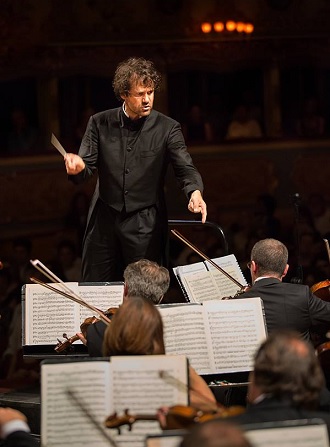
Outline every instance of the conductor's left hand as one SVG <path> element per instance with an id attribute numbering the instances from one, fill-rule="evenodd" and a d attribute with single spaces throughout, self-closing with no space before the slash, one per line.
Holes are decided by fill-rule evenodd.
<path id="1" fill-rule="evenodd" d="M 201 192 L 198 190 L 196 190 L 191 194 L 190 199 L 188 205 L 188 210 L 194 213 L 201 213 L 202 215 L 202 223 L 205 223 L 207 215 L 207 207 L 205 201 L 203 200 Z"/>

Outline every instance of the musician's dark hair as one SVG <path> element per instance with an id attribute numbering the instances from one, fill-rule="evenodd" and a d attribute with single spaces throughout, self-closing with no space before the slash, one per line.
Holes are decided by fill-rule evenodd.
<path id="1" fill-rule="evenodd" d="M 153 62 L 139 57 L 132 57 L 118 64 L 115 72 L 112 85 L 117 99 L 122 100 L 121 96 L 127 96 L 133 84 L 140 81 L 144 87 L 151 87 L 155 90 L 159 89 L 161 81 L 161 75 L 156 69 Z"/>
<path id="2" fill-rule="evenodd" d="M 170 277 L 168 269 L 159 265 L 155 262 L 146 259 L 142 259 L 128 265 L 124 271 L 124 278 L 127 289 L 127 294 L 131 296 L 138 296 L 146 298 L 154 302 L 154 304 L 158 304 L 168 290 L 170 283 Z"/>
<path id="3" fill-rule="evenodd" d="M 237 425 L 227 421 L 222 420 L 219 418 L 214 419 L 201 423 L 196 424 L 186 433 L 178 447 L 201 447 L 199 446 L 208 447 L 252 447 L 249 441 L 245 436 L 243 430 Z"/>
<path id="4" fill-rule="evenodd" d="M 315 408 L 318 402 L 321 390 L 325 383 L 324 375 L 314 350 L 311 344 L 303 340 L 298 332 L 290 330 L 282 330 L 273 331 L 261 345 L 257 351 L 255 357 L 253 375 L 253 381 L 260 389 L 262 393 L 269 394 L 279 399 L 289 399 L 296 407 Z"/>
<path id="5" fill-rule="evenodd" d="M 275 239 L 269 238 L 258 241 L 253 247 L 251 253 L 251 260 L 257 264 L 258 268 L 258 276 L 262 276 L 271 274 L 275 274 L 276 276 L 281 277 L 282 276 L 288 261 L 288 251 L 286 246 L 281 242 Z"/>
<path id="6" fill-rule="evenodd" d="M 108 326 L 104 335 L 103 346 L 103 352 L 104 356 L 119 355 L 161 355 L 165 354 L 165 350 L 163 334 L 163 324 L 161 316 L 156 306 L 149 300 L 142 297 L 132 297 L 130 296 L 119 308 L 114 315 L 109 326 Z"/>

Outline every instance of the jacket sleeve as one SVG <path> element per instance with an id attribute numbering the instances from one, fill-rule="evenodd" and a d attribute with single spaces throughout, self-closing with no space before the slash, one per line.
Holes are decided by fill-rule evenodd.
<path id="1" fill-rule="evenodd" d="M 99 132 L 95 120 L 93 116 L 91 116 L 88 122 L 85 133 L 82 140 L 78 154 L 85 162 L 85 169 L 80 173 L 76 175 L 70 175 L 69 178 L 73 183 L 78 184 L 83 183 L 93 176 L 97 169 L 98 158 L 99 136 Z"/>
<path id="2" fill-rule="evenodd" d="M 167 146 L 169 154 L 170 162 L 172 165 L 175 175 L 180 187 L 188 198 L 193 191 L 200 190 L 203 194 L 203 182 L 200 174 L 194 165 L 191 157 L 187 149 L 182 132 L 180 124 L 175 122 L 168 135 Z"/>
<path id="3" fill-rule="evenodd" d="M 322 330 L 327 324 L 329 328 L 324 330 L 330 330 L 330 302 L 325 301 L 312 294 L 308 288 L 308 294 L 309 294 L 308 298 L 309 308 L 310 317 L 313 328 L 317 328 L 321 326 Z"/>

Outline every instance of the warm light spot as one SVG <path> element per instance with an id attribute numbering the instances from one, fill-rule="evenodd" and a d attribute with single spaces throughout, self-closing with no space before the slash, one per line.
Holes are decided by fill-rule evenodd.
<path id="1" fill-rule="evenodd" d="M 235 30 L 236 28 L 236 22 L 235 22 L 231 20 L 230 20 L 226 22 L 226 29 L 231 32 Z"/>
<path id="2" fill-rule="evenodd" d="M 238 33 L 239 31 L 239 33 L 244 31 L 245 25 L 243 22 L 237 22 L 236 29 Z"/>
<path id="3" fill-rule="evenodd" d="M 254 31 L 254 27 L 253 24 L 249 23 L 248 23 L 246 24 L 245 25 L 245 30 L 244 28 L 245 33 L 249 34 L 253 32 Z"/>
<path id="4" fill-rule="evenodd" d="M 203 33 L 210 33 L 212 31 L 212 27 L 211 23 L 207 22 L 203 22 L 201 25 L 201 29 Z"/>
<path id="5" fill-rule="evenodd" d="M 222 32 L 224 30 L 224 26 L 223 22 L 218 21 L 214 23 L 213 26 L 214 30 L 217 32 Z"/>

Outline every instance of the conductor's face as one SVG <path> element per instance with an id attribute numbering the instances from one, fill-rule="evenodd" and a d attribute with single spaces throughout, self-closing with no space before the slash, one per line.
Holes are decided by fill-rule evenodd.
<path id="1" fill-rule="evenodd" d="M 152 109 L 154 100 L 154 90 L 153 85 L 146 87 L 140 83 L 136 83 L 132 85 L 132 86 L 128 95 L 122 95 L 122 99 L 124 100 L 125 104 L 125 110 L 126 112 L 132 120 L 135 120 L 149 115 Z"/>

